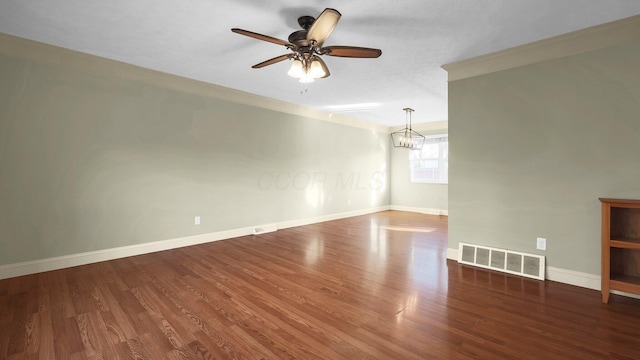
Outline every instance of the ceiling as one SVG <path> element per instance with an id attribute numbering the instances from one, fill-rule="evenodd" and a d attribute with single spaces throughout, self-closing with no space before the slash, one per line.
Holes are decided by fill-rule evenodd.
<path id="1" fill-rule="evenodd" d="M 402 108 L 414 108 L 413 123 L 447 120 L 447 77 L 442 65 L 588 27 L 640 14 L 640 0 L 472 0 L 336 1 L 187 0 L 3 0 L 0 4 L 0 32 L 63 47 L 296 104 L 320 109 L 387 126 L 404 125 L 405 115 Z M 229 29 L 236 27 L 283 39 L 299 28 L 297 18 L 302 15 L 318 16 L 327 6 L 341 11 L 342 19 L 324 45 L 346 45 L 379 48 L 384 52 L 379 59 L 363 59 L 324 57 L 332 76 L 304 85 L 286 75 L 290 62 L 285 61 L 260 69 L 251 69 L 252 65 L 288 52 L 285 47 L 232 33 Z"/>

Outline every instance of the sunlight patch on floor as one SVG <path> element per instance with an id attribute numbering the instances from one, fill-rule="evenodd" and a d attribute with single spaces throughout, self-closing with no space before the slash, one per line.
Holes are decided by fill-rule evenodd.
<path id="1" fill-rule="evenodd" d="M 427 227 L 422 227 L 400 226 L 386 225 L 382 225 L 378 227 L 381 229 L 394 231 L 415 232 L 419 232 L 428 233 L 433 232 L 437 229 L 433 228 Z"/>

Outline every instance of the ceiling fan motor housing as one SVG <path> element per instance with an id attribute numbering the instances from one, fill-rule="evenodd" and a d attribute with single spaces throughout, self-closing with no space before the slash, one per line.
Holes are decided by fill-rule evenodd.
<path id="1" fill-rule="evenodd" d="M 307 30 L 299 30 L 294 32 L 289 35 L 288 40 L 290 43 L 294 44 L 299 47 L 308 46 L 309 43 L 307 39 Z"/>

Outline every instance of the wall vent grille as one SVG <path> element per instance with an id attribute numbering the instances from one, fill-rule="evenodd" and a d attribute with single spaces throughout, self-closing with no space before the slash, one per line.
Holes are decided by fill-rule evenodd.
<path id="1" fill-rule="evenodd" d="M 461 263 L 522 276 L 541 280 L 545 279 L 545 256 L 524 253 L 513 251 L 476 245 L 465 243 L 459 243 L 458 256 L 458 262 Z"/>
<path id="2" fill-rule="evenodd" d="M 263 225 L 254 227 L 253 229 L 253 233 L 254 235 L 258 235 L 271 232 L 274 232 L 278 230 L 276 225 L 274 224 L 270 224 L 266 225 Z"/>

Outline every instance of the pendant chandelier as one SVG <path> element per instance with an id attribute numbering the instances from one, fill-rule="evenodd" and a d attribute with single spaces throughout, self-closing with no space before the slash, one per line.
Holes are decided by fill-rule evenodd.
<path id="1" fill-rule="evenodd" d="M 405 148 L 413 150 L 421 150 L 423 146 L 425 141 L 425 137 L 412 129 L 411 114 L 414 110 L 410 108 L 404 108 L 406 115 L 406 121 L 405 128 L 391 133 L 391 136 L 394 147 Z"/>

